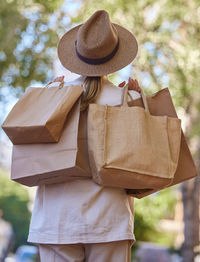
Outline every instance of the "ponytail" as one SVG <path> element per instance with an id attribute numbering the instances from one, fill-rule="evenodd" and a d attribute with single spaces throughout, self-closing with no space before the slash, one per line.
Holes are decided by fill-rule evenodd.
<path id="1" fill-rule="evenodd" d="M 93 77 L 87 76 L 84 81 L 83 85 L 84 89 L 84 92 L 82 96 L 81 105 L 81 111 L 85 110 L 88 106 L 89 103 L 93 102 L 99 93 L 100 89 L 101 91 L 102 83 L 102 78 L 101 76 Z"/>

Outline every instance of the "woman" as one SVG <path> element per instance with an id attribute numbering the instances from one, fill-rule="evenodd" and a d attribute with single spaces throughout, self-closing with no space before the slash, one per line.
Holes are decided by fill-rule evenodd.
<path id="1" fill-rule="evenodd" d="M 135 241 L 135 237 L 133 231 L 134 215 L 133 198 L 127 195 L 125 190 L 120 188 L 102 187 L 94 183 L 92 179 L 84 180 L 79 180 L 57 184 L 39 186 L 37 192 L 32 215 L 28 239 L 29 242 L 35 243 L 39 244 L 41 262 L 47 261 L 68 262 L 81 262 L 85 261 L 90 262 L 131 262 L 131 246 Z M 137 42 L 134 36 L 126 29 L 118 25 L 111 23 L 107 11 L 101 10 L 96 12 L 83 24 L 72 29 L 65 34 L 60 41 L 58 47 L 58 55 L 62 65 L 71 71 L 81 75 L 77 80 L 66 84 L 83 84 L 85 91 L 82 97 L 81 111 L 86 112 L 88 104 L 92 102 L 102 104 L 117 105 L 121 104 L 122 88 L 116 86 L 108 80 L 107 74 L 114 72 L 122 68 L 131 62 L 135 57 L 137 53 Z M 129 78 L 129 89 L 133 89 L 132 94 L 135 98 L 140 89 L 137 81 Z M 122 87 L 125 83 L 123 82 L 120 86 Z"/>

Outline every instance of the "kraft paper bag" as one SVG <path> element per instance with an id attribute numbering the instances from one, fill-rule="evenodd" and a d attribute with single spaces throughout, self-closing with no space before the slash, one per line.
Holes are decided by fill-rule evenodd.
<path id="1" fill-rule="evenodd" d="M 181 120 L 177 118 L 169 117 L 165 115 L 161 116 L 155 116 L 150 114 L 146 98 L 142 89 L 141 91 L 144 108 L 140 107 L 130 107 L 126 104 L 127 100 L 127 94 L 128 84 L 124 89 L 126 99 L 121 107 L 95 104 L 89 104 L 88 117 L 88 147 L 90 164 L 94 181 L 103 186 L 107 186 L 134 189 L 144 189 L 149 188 L 156 189 L 169 184 L 172 182 L 177 166 L 179 157 L 181 137 Z"/>
<path id="2" fill-rule="evenodd" d="M 164 188 L 175 185 L 182 182 L 193 178 L 198 175 L 197 169 L 188 146 L 182 129 L 181 132 L 181 140 L 180 151 L 177 169 L 176 170 L 173 181 L 168 185 L 161 187 L 157 189 L 148 188 L 144 189 L 127 189 L 127 193 L 132 196 L 138 198 L 142 198 L 149 195 L 154 193 Z M 150 111 L 152 115 L 158 116 L 162 116 L 167 115 L 167 116 L 176 118 L 178 117 L 172 100 L 170 92 L 168 88 L 163 88 L 165 89 L 160 90 L 154 94 L 147 96 L 147 100 Z M 136 106 L 143 107 L 142 99 L 138 98 L 128 103 L 130 107 L 131 106 Z"/>
<path id="3" fill-rule="evenodd" d="M 4 130 L 14 145 L 15 144 L 43 143 L 57 142 L 59 141 L 65 120 L 68 113 L 71 109 L 73 105 L 80 96 L 83 91 L 83 87 L 79 85 L 69 86 L 63 86 L 65 82 L 61 82 L 61 83 L 58 87 L 54 87 L 48 88 L 47 86 L 43 88 L 30 88 L 21 96 L 19 100 L 14 106 L 10 112 L 2 125 L 3 130 Z"/>
<path id="4" fill-rule="evenodd" d="M 11 169 L 11 179 L 19 183 L 29 186 L 34 186 L 44 184 L 60 183 L 76 179 L 87 179 L 91 177 L 88 160 L 87 147 L 86 117 L 85 112 L 80 112 L 80 98 L 75 104 L 69 113 L 65 122 L 61 137 L 58 143 L 25 144 L 23 145 L 13 145 Z"/>

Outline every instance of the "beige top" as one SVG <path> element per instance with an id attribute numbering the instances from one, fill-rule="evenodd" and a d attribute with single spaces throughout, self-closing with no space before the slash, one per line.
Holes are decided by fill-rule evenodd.
<path id="1" fill-rule="evenodd" d="M 90 179 L 86 180 L 77 180 L 69 182 L 57 184 L 38 186 L 29 230 L 28 242 L 39 243 L 63 244 L 82 243 L 93 243 L 115 241 L 129 239 L 133 245 L 135 241 L 134 231 L 134 198 L 127 195 L 124 189 L 99 186 Z M 117 87 L 110 82 L 107 77 L 103 77 L 103 87 L 95 102 L 101 104 L 117 105 L 121 103 L 121 96 L 122 88 Z M 80 84 L 85 77 L 81 77 L 76 80 L 66 84 Z M 132 98 L 137 98 L 141 95 L 135 91 L 131 91 Z"/>

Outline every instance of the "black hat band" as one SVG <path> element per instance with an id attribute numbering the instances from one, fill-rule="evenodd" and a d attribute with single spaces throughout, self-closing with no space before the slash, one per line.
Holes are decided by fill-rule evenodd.
<path id="1" fill-rule="evenodd" d="M 102 58 L 88 58 L 83 56 L 78 52 L 77 47 L 77 39 L 75 42 L 75 47 L 76 53 L 79 59 L 88 64 L 95 65 L 102 64 L 110 60 L 116 53 L 119 47 L 119 37 L 116 45 L 112 52 L 108 55 Z"/>

